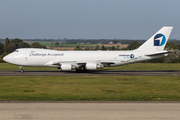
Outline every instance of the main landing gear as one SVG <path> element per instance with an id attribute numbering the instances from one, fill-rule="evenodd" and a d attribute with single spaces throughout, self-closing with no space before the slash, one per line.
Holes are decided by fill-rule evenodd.
<path id="1" fill-rule="evenodd" d="M 23 71 L 22 66 L 19 66 L 20 70 L 19 70 L 22 74 L 24 71 L 24 69 Z"/>
<path id="2" fill-rule="evenodd" d="M 90 70 L 86 70 L 84 65 L 83 67 L 81 67 L 78 69 L 76 69 L 76 72 L 81 73 L 90 73 L 91 71 Z"/>

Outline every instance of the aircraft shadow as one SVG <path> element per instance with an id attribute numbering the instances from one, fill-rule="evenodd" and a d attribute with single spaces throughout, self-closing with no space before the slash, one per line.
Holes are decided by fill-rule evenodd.
<path id="1" fill-rule="evenodd" d="M 42 72 L 57 73 L 57 72 L 60 73 L 107 73 L 122 72 L 127 72 L 125 73 L 132 72 L 144 72 L 142 73 L 147 72 L 145 73 L 152 72 L 180 72 L 179 70 L 93 70 L 89 72 L 83 72 L 69 71 L 64 71 L 52 70 L 54 71 L 50 70 L 49 71 L 47 70 L 39 70 L 41 71 L 35 70 L 28 70 L 26 71 L 25 69 L 25 72 L 29 72 L 30 73 L 35 72 L 39 73 Z"/>

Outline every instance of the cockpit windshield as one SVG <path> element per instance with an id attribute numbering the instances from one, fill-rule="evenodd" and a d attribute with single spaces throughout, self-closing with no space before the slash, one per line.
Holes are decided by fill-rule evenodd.
<path id="1" fill-rule="evenodd" d="M 17 49 L 13 52 L 19 52 Z"/>

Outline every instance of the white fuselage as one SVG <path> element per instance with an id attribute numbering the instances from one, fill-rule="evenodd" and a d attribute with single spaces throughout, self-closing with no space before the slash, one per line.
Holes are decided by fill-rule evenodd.
<path id="1" fill-rule="evenodd" d="M 151 56 L 147 56 L 145 55 L 149 52 L 145 51 L 140 51 L 136 50 L 130 51 L 61 51 L 45 49 L 39 49 L 27 48 L 25 49 L 18 49 L 12 53 L 8 55 L 4 58 L 5 61 L 15 65 L 23 66 L 36 67 L 58 67 L 61 65 L 59 64 L 54 64 L 57 63 L 69 63 L 77 65 L 78 64 L 85 63 L 83 64 L 90 63 L 108 63 L 112 63 L 114 64 L 109 64 L 109 66 L 118 66 L 132 63 L 136 62 L 140 62 L 145 60 L 149 60 L 161 57 L 163 57 L 166 55 Z"/>

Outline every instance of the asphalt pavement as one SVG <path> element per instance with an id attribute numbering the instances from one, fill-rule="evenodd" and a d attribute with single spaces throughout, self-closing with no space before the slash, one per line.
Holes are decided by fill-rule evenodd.
<path id="1" fill-rule="evenodd" d="M 138 70 L 99 70 L 88 72 L 84 72 L 80 73 L 73 71 L 68 71 L 66 72 L 57 70 L 51 71 L 40 71 L 26 70 L 22 73 L 18 71 L 0 71 L 0 76 L 92 76 L 96 75 L 101 76 L 180 76 L 180 71 L 178 70 L 150 70 L 146 71 Z"/>
<path id="2" fill-rule="evenodd" d="M 180 118 L 180 103 L 140 103 L 142 102 L 136 103 L 60 103 L 56 102 L 48 103 L 39 102 L 35 103 L 27 102 L 21 102 L 13 103 L 9 102 L 11 103 L 0 103 L 0 120 L 33 120 L 179 120 Z"/>

